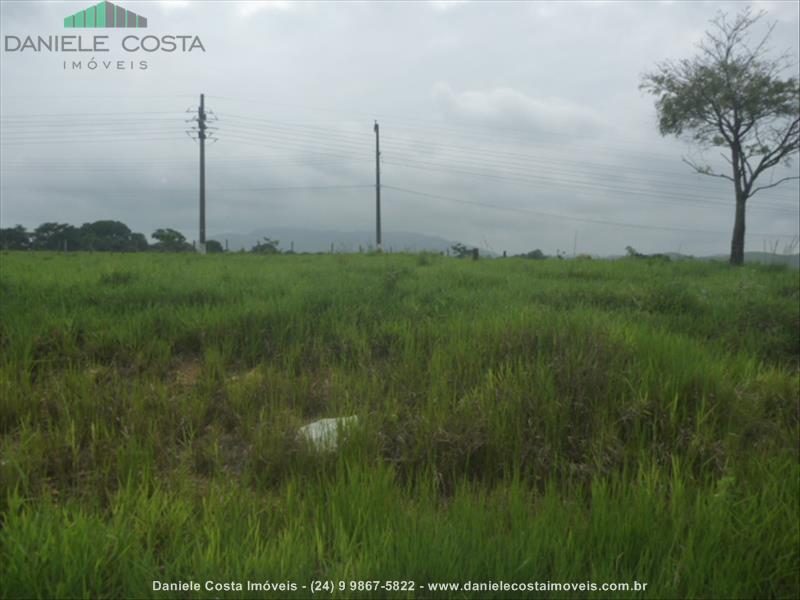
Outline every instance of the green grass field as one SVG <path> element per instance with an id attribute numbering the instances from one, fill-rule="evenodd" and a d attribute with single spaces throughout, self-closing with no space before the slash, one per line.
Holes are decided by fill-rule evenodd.
<path id="1" fill-rule="evenodd" d="M 797 271 L 706 263 L 493 260 L 463 261 L 436 256 L 303 256 L 3 253 L 1 262 L 0 389 L 0 597 L 253 597 L 255 592 L 202 591 L 182 594 L 153 591 L 153 582 L 334 582 L 333 597 L 595 597 L 797 598 L 800 593 L 800 475 L 798 418 L 800 339 L 800 276 Z M 647 582 L 645 592 L 437 592 L 424 587 L 432 582 Z M 320 454 L 295 434 L 299 427 L 318 418 L 359 414 L 362 426 L 350 431 L 337 453 Z M 338 589 L 358 580 L 414 581 L 415 591 Z M 258 596 L 296 598 L 312 595 L 303 588 Z"/>

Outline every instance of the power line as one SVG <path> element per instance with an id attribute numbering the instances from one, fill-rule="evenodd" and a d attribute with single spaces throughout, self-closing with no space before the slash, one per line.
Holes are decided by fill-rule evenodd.
<path id="1" fill-rule="evenodd" d="M 92 113 L 93 118 L 97 116 L 127 116 L 141 114 L 178 114 L 174 111 L 126 111 L 128 112 L 98 113 Z M 434 121 L 415 118 L 411 119 L 407 118 L 403 119 L 393 116 L 388 118 L 400 123 L 406 123 L 415 121 L 425 123 L 424 129 L 427 131 L 438 128 L 433 124 L 442 124 Z M 25 115 L 19 115 L 12 117 L 4 117 L 5 119 L 12 118 L 23 119 L 27 118 L 77 116 L 83 115 L 86 113 L 49 113 L 51 114 Z M 233 114 L 225 115 L 229 118 L 232 118 L 254 122 L 271 123 L 288 123 L 285 121 L 281 121 L 273 119 L 262 119 Z M 464 125 L 460 128 L 448 127 L 441 127 L 440 125 L 439 130 L 444 130 L 463 134 Z M 467 129 L 504 130 L 501 128 L 483 126 L 466 126 Z M 544 132 L 537 131 L 537 134 L 550 134 L 565 137 L 575 137 L 568 134 L 564 134 L 552 132 Z M 421 126 L 397 125 L 402 129 L 421 129 Z M 474 149 L 461 146 L 460 149 L 474 153 Z M 541 162 L 546 159 L 540 157 L 535 158 L 529 157 L 537 162 Z M 614 168 L 613 166 L 597 164 L 599 168 Z M 515 138 L 515 141 L 520 141 L 524 143 L 530 142 L 526 139 Z M 661 172 L 667 175 L 680 175 L 677 173 Z M 642 169 L 634 169 L 626 168 L 626 171 L 632 170 L 645 171 Z M 225 97 L 217 97 L 227 100 L 238 100 Z M 505 129 L 505 131 L 512 131 L 518 134 L 518 130 Z M 505 142 L 513 138 L 500 138 Z M 637 156 L 641 156 L 643 152 L 637 151 Z M 438 142 L 433 142 L 438 146 L 443 146 Z M 667 155 L 659 155 L 657 156 L 667 158 Z M 457 148 L 456 146 L 450 145 L 446 147 Z M 299 126 L 307 129 L 311 129 L 307 126 Z M 315 128 L 319 133 L 322 128 Z M 349 114 L 359 114 L 352 111 Z M 390 141 L 390 146 L 396 143 Z M 470 135 L 476 135 L 472 131 Z M 504 152 L 502 153 L 507 155 L 510 153 Z M 334 112 L 344 112 L 342 111 L 331 111 Z"/>
<path id="2" fill-rule="evenodd" d="M 18 127 L 52 127 L 56 126 L 81 127 L 97 123 L 130 123 L 153 122 L 175 122 L 180 118 L 186 116 L 179 113 L 167 113 L 174 115 L 170 117 L 165 117 L 112 115 L 76 115 L 76 119 L 70 119 L 63 116 L 55 117 L 39 117 L 33 118 L 0 116 L 0 123 L 5 127 L 13 126 Z"/>
<path id="3" fill-rule="evenodd" d="M 693 201 L 687 201 L 685 196 L 679 196 L 647 190 L 634 189 L 617 186 L 616 187 L 577 182 L 565 182 L 529 175 L 525 177 L 511 177 L 482 172 L 477 172 L 473 170 L 462 170 L 423 163 L 404 163 L 393 161 L 386 161 L 386 163 L 431 171 L 453 172 L 501 180 L 524 185 L 547 185 L 558 188 L 583 187 L 588 187 L 595 190 L 611 191 L 639 196 L 648 195 L 670 199 L 692 206 L 704 204 L 708 206 L 726 206 L 728 205 L 701 198 L 695 197 Z M 750 210 L 788 212 L 792 212 L 792 209 L 757 205 Z M 639 198 L 640 203 L 648 201 Z M 351 161 L 357 161 L 354 157 Z M 341 160 L 341 156 L 336 157 Z"/>
<path id="4" fill-rule="evenodd" d="M 171 110 L 173 111 L 133 111 L 111 112 L 83 112 L 61 113 L 27 113 L 19 115 L 8 115 L 1 117 L 3 120 L 12 119 L 36 119 L 54 117 L 89 117 L 108 116 L 137 115 L 144 114 L 148 115 L 155 114 L 162 114 L 183 115 L 180 111 Z"/>
<path id="5" fill-rule="evenodd" d="M 594 190 L 599 190 L 637 196 L 649 196 L 674 200 L 684 200 L 681 205 L 694 206 L 700 204 L 710 206 L 728 206 L 720 202 L 715 202 L 694 196 L 677 196 L 671 194 L 638 189 L 633 189 L 620 186 L 599 185 L 591 183 L 574 182 L 565 182 L 539 176 L 531 175 L 527 177 L 511 177 L 447 167 L 429 166 L 425 163 L 419 164 L 412 164 L 387 160 L 385 164 L 429 171 L 450 172 L 505 181 L 515 183 L 540 186 L 544 185 L 559 189 L 568 188 L 576 188 Z M 791 209 L 761 206 L 760 209 L 777 211 L 792 212 Z M 658 202 L 648 201 L 654 204 Z"/>
<path id="6" fill-rule="evenodd" d="M 687 177 L 693 174 L 687 172 L 681 173 L 652 169 L 635 168 L 605 163 L 559 159 L 501 151 L 486 152 L 467 147 L 435 142 L 426 142 L 439 148 L 457 150 L 457 152 L 448 151 L 448 162 L 470 167 L 479 160 L 482 166 L 495 166 L 500 160 L 504 169 L 516 164 L 525 168 L 530 172 L 532 163 L 548 162 L 559 166 L 574 165 L 581 167 L 580 171 L 561 169 L 567 175 L 586 176 L 586 169 L 602 170 L 602 174 L 593 176 L 608 179 L 619 177 L 614 175 L 609 175 L 608 171 L 621 170 L 627 180 L 631 178 L 630 172 L 661 175 L 665 177 L 662 185 L 668 185 L 672 188 L 679 187 L 690 188 L 699 192 L 698 186 L 692 186 L 675 182 L 675 177 Z M 333 130 L 321 128 L 310 128 L 315 131 L 306 131 L 302 128 L 295 129 L 288 127 L 255 125 L 247 127 L 245 131 L 253 129 L 270 131 L 272 135 L 297 140 L 298 136 L 302 138 L 334 140 L 343 147 L 359 147 L 364 144 L 360 137 L 356 138 L 350 133 L 333 132 Z M 403 159 L 412 151 L 414 159 L 419 157 L 419 143 L 390 139 L 387 145 L 390 151 L 395 148 L 400 151 L 395 154 Z M 646 183 L 657 182 L 650 178 L 638 178 L 636 182 Z M 557 172 L 556 168 L 548 168 L 547 173 Z M 449 155 L 455 155 L 458 161 L 451 160 Z M 234 125 L 237 130 L 243 130 L 242 126 Z M 706 181 L 710 184 L 715 182 L 705 179 L 699 181 Z M 526 161 L 524 165 L 520 161 Z"/>
<path id="7" fill-rule="evenodd" d="M 21 158 L 3 159 L 1 164 L 15 166 L 21 165 L 33 168 L 38 168 L 42 166 L 65 166 L 69 168 L 81 167 L 90 163 L 105 160 L 109 157 L 89 157 L 79 160 L 66 158 L 62 160 L 50 159 L 25 159 Z M 258 163 L 279 163 L 288 161 L 330 159 L 331 155 L 327 153 L 308 154 L 302 158 L 295 157 L 285 158 L 277 158 L 267 157 L 263 154 L 247 156 L 222 156 L 215 158 L 214 164 L 223 164 L 232 163 L 237 164 Z M 147 166 L 165 164 L 189 164 L 196 165 L 196 160 L 190 159 L 177 158 L 172 156 L 157 158 L 132 158 L 128 157 L 122 158 L 126 163 L 120 167 L 128 168 L 128 165 L 142 165 Z"/>
<path id="8" fill-rule="evenodd" d="M 534 156 L 524 155 L 502 151 L 485 152 L 477 151 L 473 148 L 436 142 L 426 142 L 439 148 L 456 149 L 460 152 L 456 156 L 461 161 L 454 161 L 448 157 L 448 162 L 461 166 L 471 168 L 475 165 L 464 162 L 479 159 L 481 167 L 490 166 L 495 166 L 496 161 L 503 160 L 502 169 L 509 170 L 507 165 L 513 165 L 515 161 L 509 161 L 506 157 L 529 161 L 556 163 L 560 166 L 566 163 L 582 166 L 582 171 L 578 173 L 564 169 L 560 171 L 570 176 L 586 176 L 585 169 L 601 169 L 605 171 L 616 169 L 624 169 L 627 179 L 630 179 L 629 171 L 646 172 L 671 176 L 678 173 L 660 171 L 652 169 L 638 169 L 600 163 L 592 163 L 585 161 L 571 161 Z M 302 133 L 298 133 L 298 128 L 288 127 L 266 127 L 262 125 L 255 125 L 258 127 L 272 131 L 274 136 L 279 131 L 278 137 L 291 137 L 295 147 L 298 147 L 297 140 L 298 135 L 311 136 L 318 140 L 319 135 L 323 132 L 328 133 L 327 138 L 336 140 L 336 146 L 325 146 L 333 151 L 337 151 L 344 145 L 353 148 L 360 147 L 362 143 L 360 139 L 353 138 L 352 134 L 317 127 L 299 126 Z M 406 158 L 406 150 L 413 150 L 418 151 L 418 143 L 412 142 L 389 140 L 389 148 L 397 147 L 402 149 L 400 158 Z M 232 125 L 235 131 L 243 135 L 234 139 L 251 140 L 253 135 L 250 131 L 254 126 L 245 127 Z M 280 121 L 263 119 L 255 119 L 238 115 L 228 115 L 228 118 L 268 123 L 275 123 Z M 668 184 L 672 189 L 683 184 L 676 184 L 673 177 Z M 604 175 L 598 175 L 594 177 L 609 179 L 614 176 Z M 530 175 L 530 165 L 526 164 L 527 171 L 525 175 Z M 649 178 L 636 183 L 650 183 Z M 28 136 L 27 142 L 32 142 L 35 138 Z M 111 114 L 127 114 L 125 113 L 107 113 Z M 6 141 L 17 140 L 7 138 Z M 329 134 L 335 133 L 334 138 Z M 554 172 L 554 168 L 547 171 Z M 414 156 L 419 156 L 417 151 Z M 684 188 L 689 187 L 684 184 Z"/>
<path id="9" fill-rule="evenodd" d="M 629 167 L 612 163 L 575 160 L 571 153 L 560 159 L 556 154 L 574 152 L 568 144 L 499 136 L 438 126 L 456 137 L 490 138 L 489 146 L 466 146 L 418 136 L 408 139 L 396 137 L 384 145 L 389 154 L 384 164 L 414 169 L 462 174 L 535 187 L 547 186 L 559 189 L 578 189 L 635 195 L 643 202 L 642 196 L 665 198 L 658 203 L 680 203 L 685 206 L 702 207 L 728 206 L 699 186 L 676 182 L 674 178 L 689 175 L 660 169 Z M 224 113 L 226 136 L 233 144 L 252 145 L 264 150 L 277 150 L 285 156 L 283 162 L 262 157 L 250 159 L 219 158 L 219 167 L 247 166 L 244 161 L 310 167 L 366 160 L 366 131 L 326 127 Z M 37 144 L 163 141 L 178 140 L 166 134 L 183 132 L 180 124 L 171 118 L 145 118 L 137 115 L 187 115 L 176 111 L 140 111 L 108 113 L 59 113 L 6 116 L 0 118 L 3 134 L 0 138 L 2 144 Z M 519 207 L 507 207 L 424 192 L 407 188 L 380 185 L 381 156 L 378 127 L 375 121 L 376 211 L 376 238 L 381 246 L 380 195 L 382 187 L 399 192 L 501 210 L 533 214 L 545 217 L 613 226 L 668 231 L 722 235 L 727 232 L 645 225 L 582 217 L 574 217 Z M 200 241 L 202 249 L 205 239 L 205 141 L 211 138 L 202 94 L 197 115 L 197 140 L 200 144 Z M 367 188 L 373 185 L 307 185 L 228 188 L 208 188 L 215 192 L 243 193 Z M 190 190 L 150 189 L 145 191 L 122 190 L 115 192 L 85 189 L 85 193 L 186 193 Z M 761 201 L 749 209 L 794 214 L 797 207 L 764 205 Z M 298 158 L 286 162 L 287 151 L 304 152 L 312 149 L 318 163 Z M 5 170 L 24 170 L 24 163 L 12 162 L 0 165 Z M 558 148 L 544 157 L 533 152 L 548 144 Z M 617 155 L 642 157 L 647 151 L 616 151 Z M 671 192 L 631 186 L 668 185 Z M 124 169 L 136 165 L 132 160 L 108 167 Z M 524 152 L 516 152 L 496 145 L 510 143 Z M 92 167 L 79 164 L 72 170 L 93 171 Z M 137 164 L 169 164 L 165 161 L 141 161 Z M 704 196 L 697 196 L 680 192 L 679 186 Z M 421 127 L 397 125 L 400 130 L 415 130 Z M 42 168 L 44 161 L 35 161 L 33 168 Z M 611 146 L 589 142 L 593 147 L 606 148 Z M 424 130 L 429 133 L 438 127 L 428 126 Z M 66 163 L 53 162 L 70 171 Z M 569 134 L 553 134 L 573 138 Z"/>
<path id="10" fill-rule="evenodd" d="M 239 188 L 223 187 L 207 188 L 207 191 L 216 192 L 247 192 L 270 191 L 298 191 L 344 189 L 357 189 L 374 188 L 374 184 L 362 184 L 358 185 L 312 185 L 290 186 L 268 186 Z M 78 193 L 112 195 L 134 195 L 160 193 L 181 194 L 193 194 L 193 191 L 182 188 L 150 188 L 118 190 L 108 190 L 97 188 L 73 188 L 69 190 L 70 194 Z M 5 191 L 21 191 L 30 189 L 26 187 L 12 187 L 2 186 Z M 49 192 L 64 192 L 63 188 L 43 190 Z"/>
<path id="11" fill-rule="evenodd" d="M 292 104 L 286 106 L 308 110 L 353 115 L 358 115 L 369 118 L 377 117 L 388 123 L 418 123 L 417 128 L 423 128 L 427 131 L 434 129 L 456 131 L 470 130 L 473 135 L 480 130 L 484 131 L 483 135 L 494 135 L 487 132 L 505 132 L 515 134 L 507 139 L 519 138 L 519 128 L 507 128 L 485 125 L 477 125 L 461 124 L 457 128 L 442 121 L 399 115 L 392 115 L 385 113 L 376 113 L 372 111 L 356 111 L 306 106 L 302 107 Z M 257 103 L 261 106 L 268 105 L 281 105 L 279 103 L 239 98 L 234 98 L 222 96 L 213 96 L 218 99 L 239 102 L 250 102 Z M 534 133 L 538 135 L 546 135 L 558 137 L 569 137 L 574 139 L 575 135 L 538 129 Z M 616 143 L 629 145 L 642 146 L 647 145 L 637 140 L 616 138 Z M 657 157 L 672 158 L 662 154 L 652 154 Z"/>
<path id="12" fill-rule="evenodd" d="M 513 177 L 477 172 L 472 169 L 475 165 L 469 163 L 457 162 L 456 165 L 461 165 L 470 170 L 466 170 L 439 165 L 435 163 L 402 163 L 398 161 L 386 161 L 387 164 L 394 164 L 429 170 L 449 171 L 510 181 L 524 181 L 532 179 L 539 181 L 556 181 L 537 175 L 535 170 L 527 172 L 522 176 Z M 594 189 L 602 189 L 639 194 L 652 195 L 680 200 L 687 198 L 686 194 L 681 195 L 658 192 L 625 186 L 599 186 L 595 183 L 567 182 L 558 181 L 558 185 L 567 185 L 590 186 Z M 290 146 L 296 148 L 310 148 L 311 146 L 295 140 L 287 134 L 279 134 L 279 137 L 285 135 L 290 141 Z M 585 173 L 562 170 L 555 170 L 551 169 L 547 172 L 563 173 L 571 177 L 580 176 L 585 177 Z M 237 132 L 237 139 L 251 139 L 248 134 L 241 134 Z M 648 184 L 653 182 L 646 180 L 637 180 L 633 183 Z M 705 201 L 708 195 L 701 198 L 693 196 L 696 200 Z M 325 148 L 333 149 L 338 146 L 325 145 Z M 353 147 L 349 145 L 341 148 Z M 715 196 L 722 200 L 722 196 Z M 495 165 L 489 163 L 490 167 Z M 675 187 L 674 182 L 671 187 Z"/>
<path id="13" fill-rule="evenodd" d="M 35 135 L 14 136 L 0 135 L 0 139 L 6 143 L 35 142 L 43 140 L 51 140 L 70 141 L 72 140 L 81 141 L 85 139 L 112 139 L 121 136 L 130 137 L 134 136 L 137 137 L 143 134 L 174 133 L 182 133 L 182 129 L 152 128 L 143 128 L 145 129 L 125 130 L 116 130 L 99 132 L 87 131 L 82 134 L 66 135 L 53 134 L 49 136 L 43 133 Z"/>
<path id="14" fill-rule="evenodd" d="M 72 172 L 80 173 L 88 172 L 130 171 L 131 166 L 142 167 L 147 166 L 152 168 L 160 166 L 170 170 L 177 170 L 196 169 L 196 161 L 192 160 L 190 164 L 178 164 L 166 162 L 152 161 L 141 163 L 126 161 L 126 164 L 104 164 L 100 165 L 84 164 L 65 165 L 36 163 L 32 164 L 6 164 L 5 160 L 0 165 L 0 170 L 15 172 L 38 171 L 45 167 L 47 171 Z M 361 162 L 361 159 L 345 158 L 334 159 L 330 157 L 321 157 L 323 158 L 274 160 L 262 159 L 255 163 L 251 161 L 241 162 L 223 162 L 215 160 L 207 165 L 207 169 L 221 169 L 244 168 L 251 169 L 255 166 L 263 165 L 270 166 L 303 166 L 313 167 L 336 166 L 357 161 Z"/>
<path id="15" fill-rule="evenodd" d="M 9 145 L 21 145 L 60 144 L 67 143 L 71 144 L 94 143 L 109 143 L 132 142 L 170 141 L 175 141 L 180 139 L 179 135 L 174 137 L 157 137 L 143 138 L 121 139 L 117 138 L 99 139 L 71 140 L 72 139 L 54 140 L 50 141 L 45 139 L 41 140 L 25 141 L 7 141 L 0 139 L 0 143 L 6 143 Z"/>
<path id="16" fill-rule="evenodd" d="M 214 188 L 213 191 L 257 191 L 290 190 L 311 190 L 334 189 L 345 189 L 368 188 L 372 188 L 374 184 L 362 184 L 358 185 L 320 185 L 298 186 L 283 186 L 261 187 L 237 188 Z"/>
<path id="17" fill-rule="evenodd" d="M 320 143 L 315 145 L 308 142 L 296 140 L 289 136 L 285 138 L 278 139 L 271 142 L 263 140 L 259 136 L 246 134 L 234 131 L 228 131 L 226 128 L 226 138 L 241 144 L 250 145 L 262 148 L 280 150 L 285 150 L 290 149 L 300 151 L 309 151 L 317 153 L 322 153 L 320 149 L 329 155 L 338 157 L 343 156 L 361 156 L 368 160 L 369 154 L 364 148 L 358 149 L 351 147 L 346 147 L 334 146 Z"/>
<path id="18" fill-rule="evenodd" d="M 433 194 L 384 184 L 384 188 L 409 194 L 432 198 L 445 200 L 458 203 L 479 206 L 499 210 L 530 214 L 551 218 L 613 226 L 687 233 L 722 235 L 729 235 L 729 232 L 693 229 L 673 228 L 674 227 L 644 225 L 581 217 L 574 217 L 519 207 L 507 207 L 474 201 L 465 200 L 437 194 Z M 797 234 L 775 234 L 753 233 L 753 235 L 793 238 Z"/>

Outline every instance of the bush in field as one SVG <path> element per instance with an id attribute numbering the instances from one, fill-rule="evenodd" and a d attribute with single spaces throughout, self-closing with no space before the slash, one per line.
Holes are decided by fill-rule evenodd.
<path id="1" fill-rule="evenodd" d="M 518 257 L 523 258 L 537 260 L 542 260 L 548 258 L 546 254 L 545 254 L 538 248 L 534 250 L 523 254 L 517 255 Z"/>
<path id="2" fill-rule="evenodd" d="M 223 253 L 224 249 L 222 245 L 219 241 L 213 240 L 208 240 L 206 243 L 206 253 Z"/>
<path id="3" fill-rule="evenodd" d="M 157 229 L 151 236 L 158 241 L 152 248 L 158 251 L 171 252 L 176 252 L 193 251 L 193 246 L 187 243 L 185 237 L 179 232 L 170 228 L 164 229 Z"/>
<path id="4" fill-rule="evenodd" d="M 466 246 L 460 243 L 456 243 L 450 248 L 453 255 L 457 258 L 470 258 L 473 254 L 473 249 Z"/>
<path id="5" fill-rule="evenodd" d="M 640 253 L 630 246 L 626 246 L 626 255 L 628 258 L 645 259 L 651 259 L 659 261 L 671 262 L 671 258 L 667 255 L 662 253 L 658 253 L 650 255 Z"/>
<path id="6" fill-rule="evenodd" d="M 256 245 L 251 248 L 251 253 L 266 254 L 276 254 L 280 253 L 279 246 L 280 243 L 279 240 L 274 240 L 267 237 L 264 237 L 262 241 L 259 241 Z"/>

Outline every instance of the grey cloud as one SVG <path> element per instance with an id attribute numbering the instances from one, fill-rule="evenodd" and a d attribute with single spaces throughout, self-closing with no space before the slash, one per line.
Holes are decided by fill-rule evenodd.
<path id="1" fill-rule="evenodd" d="M 557 130 L 564 134 L 578 136 L 594 135 L 603 125 L 603 120 L 597 112 L 590 108 L 564 98 L 552 97 L 532 97 L 510 87 L 505 87 L 488 90 L 468 90 L 457 93 L 447 82 L 437 82 L 433 88 L 432 94 L 435 103 L 445 118 L 464 123 L 488 126 L 497 126 L 508 129 L 513 128 L 523 131 Z"/>

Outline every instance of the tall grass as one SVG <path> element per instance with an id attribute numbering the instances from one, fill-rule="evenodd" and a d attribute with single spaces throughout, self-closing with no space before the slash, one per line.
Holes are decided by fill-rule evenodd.
<path id="1" fill-rule="evenodd" d="M 647 590 L 625 597 L 795 597 L 800 593 L 798 415 L 800 341 L 800 280 L 795 272 L 704 263 L 494 260 L 474 263 L 434 256 L 201 256 L 4 253 L 0 258 L 0 435 L 0 597 L 166 597 L 152 589 L 152 581 L 288 581 L 337 580 L 648 582 Z M 295 431 L 315 418 L 359 414 L 361 424 L 334 454 L 318 454 Z M 335 592 L 340 597 L 445 597 L 418 587 L 414 592 Z M 269 597 L 304 597 L 303 590 L 265 594 Z M 455 597 L 488 597 L 494 594 L 458 592 Z M 574 593 L 545 592 L 543 596 L 573 597 Z"/>

